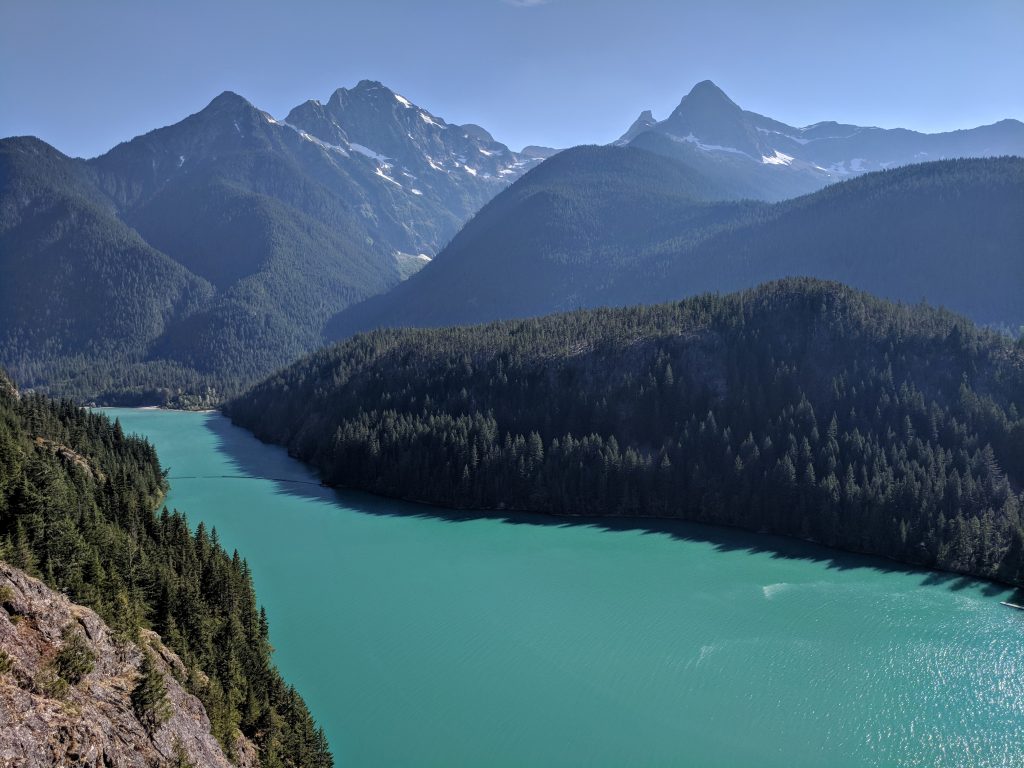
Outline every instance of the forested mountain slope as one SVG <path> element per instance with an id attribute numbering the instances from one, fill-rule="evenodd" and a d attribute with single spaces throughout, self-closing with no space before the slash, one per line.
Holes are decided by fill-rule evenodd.
<path id="1" fill-rule="evenodd" d="M 672 299 L 695 290 L 735 290 L 758 282 L 793 275 L 811 276 L 840 281 L 879 296 L 906 302 L 925 301 L 966 314 L 977 322 L 1017 328 L 1024 324 L 1024 157 L 940 161 L 868 174 L 810 195 L 771 206 L 748 224 L 722 231 L 687 251 L 664 249 L 652 271 L 653 279 L 623 300 L 651 302 Z"/>
<path id="2" fill-rule="evenodd" d="M 377 331 L 315 353 L 259 385 L 227 407 L 232 420 L 317 466 L 327 481 L 394 496 L 471 509 L 509 509 L 592 516 L 663 516 L 770 531 L 927 566 L 1024 584 L 1024 530 L 1021 522 L 1024 476 L 1024 346 L 943 310 L 889 303 L 835 283 L 793 278 L 727 296 L 705 295 L 674 304 L 577 312 L 524 321 L 435 330 Z"/>
<path id="3" fill-rule="evenodd" d="M 272 662 L 266 618 L 257 604 L 247 563 L 236 553 L 228 554 L 201 523 L 194 534 L 181 512 L 153 512 L 167 487 L 156 453 L 149 442 L 122 434 L 120 424 L 65 402 L 53 402 L 39 395 L 19 395 L 11 383 L 0 373 L 0 558 L 96 611 L 123 645 L 137 641 L 143 630 L 155 630 L 182 661 L 181 684 L 204 703 L 213 734 L 233 760 L 239 733 L 256 743 L 261 766 L 328 766 L 333 763 L 322 732 L 316 727 L 300 696 L 282 680 Z M 40 689 L 44 695 L 58 695 L 64 687 L 57 681 Z M 77 684 L 76 676 L 63 675 L 64 683 Z M 146 694 L 150 706 L 159 698 Z"/>
<path id="4" fill-rule="evenodd" d="M 645 281 L 646 276 L 637 268 L 668 240 L 686 236 L 696 241 L 757 211 L 757 203 L 728 202 L 732 192 L 683 164 L 627 147 L 579 147 L 561 152 L 525 176 L 483 208 L 427 267 L 390 291 L 347 309 L 327 326 L 328 335 L 337 338 L 379 326 L 433 326 L 482 322 L 501 318 L 522 317 L 614 302 L 621 282 Z"/>
<path id="5" fill-rule="evenodd" d="M 21 384 L 92 400 L 211 402 L 317 346 L 326 320 L 345 306 L 386 289 L 427 262 L 473 212 L 539 159 L 515 154 L 477 126 L 451 125 L 376 82 L 364 81 L 351 90 L 338 89 L 326 105 L 308 101 L 280 122 L 234 93 L 224 92 L 198 113 L 120 145 L 92 161 L 69 158 L 35 138 L 0 140 L 0 273 L 4 274 L 0 360 Z"/>
<path id="6" fill-rule="evenodd" d="M 6 363 L 15 363 L 24 381 L 46 377 L 51 359 L 69 360 L 69 368 L 96 359 L 131 359 L 138 356 L 180 315 L 190 314 L 213 296 L 213 286 L 150 245 L 118 217 L 115 206 L 97 190 L 85 168 L 40 141 L 28 138 L 0 141 L 0 293 L 0 355 Z"/>
<path id="7" fill-rule="evenodd" d="M 434 261 L 414 277 L 386 293 L 344 310 L 328 324 L 328 333 L 337 339 L 376 327 L 426 327 L 522 317 L 575 308 L 659 302 L 705 291 L 734 290 L 778 277 L 806 275 L 839 280 L 900 302 L 924 300 L 969 314 L 975 321 L 1014 327 L 1024 323 L 1024 304 L 1019 299 L 1024 286 L 1024 158 L 954 160 L 916 165 L 861 176 L 795 200 L 778 203 L 701 202 L 702 197 L 728 194 L 697 170 L 636 149 L 607 147 L 567 150 L 525 176 L 484 208 Z"/>

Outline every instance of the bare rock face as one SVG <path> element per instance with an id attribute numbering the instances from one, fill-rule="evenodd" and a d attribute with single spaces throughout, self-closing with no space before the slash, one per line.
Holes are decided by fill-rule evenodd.
<path id="1" fill-rule="evenodd" d="M 44 766 L 142 768 L 174 765 L 182 757 L 197 768 L 229 768 L 232 764 L 210 732 L 210 722 L 201 701 L 184 690 L 175 675 L 183 678 L 186 669 L 178 657 L 161 643 L 157 634 L 143 630 L 139 642 L 150 646 L 156 666 L 164 676 L 171 716 L 151 734 L 136 716 L 130 697 L 138 679 L 143 650 L 136 643 L 117 643 L 101 617 L 18 570 L 0 561 L 0 765 L 4 768 L 40 768 Z M 80 633 L 95 657 L 92 669 L 60 695 L 45 683 L 52 678 L 54 661 L 66 641 L 67 631 Z M 237 766 L 258 766 L 258 757 L 253 745 L 239 736 Z"/>

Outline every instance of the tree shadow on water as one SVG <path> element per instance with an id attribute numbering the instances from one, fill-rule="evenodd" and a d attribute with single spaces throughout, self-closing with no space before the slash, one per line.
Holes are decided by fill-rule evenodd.
<path id="1" fill-rule="evenodd" d="M 589 528 L 608 532 L 667 536 L 675 540 L 710 545 L 718 552 L 764 555 L 781 560 L 800 560 L 818 563 L 831 570 L 867 569 L 884 573 L 898 573 L 919 576 L 921 586 L 943 587 L 953 592 L 979 587 L 984 596 L 1024 605 L 1024 590 L 959 574 L 926 569 L 876 556 L 841 551 L 803 540 L 727 527 L 665 518 L 571 517 L 525 512 L 475 511 L 459 510 L 379 496 L 360 491 L 327 487 L 320 484 L 316 471 L 288 454 L 284 447 L 259 441 L 248 431 L 235 425 L 221 414 L 211 414 L 204 424 L 216 437 L 219 450 L 236 472 L 229 478 L 269 480 L 274 483 L 276 494 L 332 504 L 358 513 L 386 517 L 429 519 L 453 524 L 493 519 L 505 524 L 567 528 Z"/>

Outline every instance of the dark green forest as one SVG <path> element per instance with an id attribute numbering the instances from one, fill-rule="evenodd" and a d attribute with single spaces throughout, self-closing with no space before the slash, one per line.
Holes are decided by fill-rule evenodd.
<path id="1" fill-rule="evenodd" d="M 167 509 L 154 513 L 167 487 L 155 450 L 147 441 L 124 434 L 119 423 L 65 401 L 55 402 L 38 395 L 19 395 L 6 377 L 0 374 L 0 558 L 40 578 L 77 602 L 97 610 L 121 641 L 135 640 L 141 627 L 152 628 L 180 656 L 188 671 L 184 686 L 202 700 L 210 717 L 213 732 L 231 756 L 238 731 L 255 741 L 263 768 L 318 767 L 334 765 L 325 739 L 298 693 L 283 681 L 272 662 L 266 615 L 257 603 L 249 567 L 236 551 L 229 554 L 201 523 L 193 533 L 184 515 Z"/>
<path id="2" fill-rule="evenodd" d="M 381 330 L 312 354 L 226 406 L 232 420 L 318 467 L 327 482 L 450 507 L 538 511 L 561 515 L 669 517 L 773 532 L 934 568 L 1024 585 L 1024 495 L 1024 344 L 944 310 L 891 303 L 835 283 L 793 278 L 730 295 L 710 294 L 659 306 L 580 311 L 538 319 L 435 330 Z"/>

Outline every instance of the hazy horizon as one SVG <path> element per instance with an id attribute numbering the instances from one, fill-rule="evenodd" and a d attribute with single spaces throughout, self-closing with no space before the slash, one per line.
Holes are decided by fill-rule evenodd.
<path id="1" fill-rule="evenodd" d="M 306 99 L 326 100 L 337 87 L 352 87 L 361 79 L 377 80 L 451 123 L 478 123 L 514 149 L 530 144 L 560 147 L 613 141 L 646 108 L 663 120 L 695 83 L 710 78 L 742 107 L 799 126 L 826 120 L 936 132 L 1024 118 L 1024 90 L 1018 84 L 1024 65 L 1024 48 L 1016 44 L 1024 27 L 1024 3 L 1003 0 L 981 4 L 909 2 L 893 7 L 877 1 L 861 3 L 856 11 L 798 0 L 776 4 L 768 15 L 763 5 L 737 0 L 707 8 L 652 1 L 630 3 L 575 0 L 449 0 L 428 5 L 403 1 L 353 8 L 314 2 L 301 8 L 227 2 L 211 7 L 192 1 L 164 7 L 139 7 L 120 0 L 99 6 L 46 1 L 8 9 L 0 37 L 1 90 L 7 107 L 0 115 L 0 136 L 32 134 L 70 155 L 92 157 L 128 139 L 196 113 L 221 91 L 232 90 L 279 118 Z"/>

